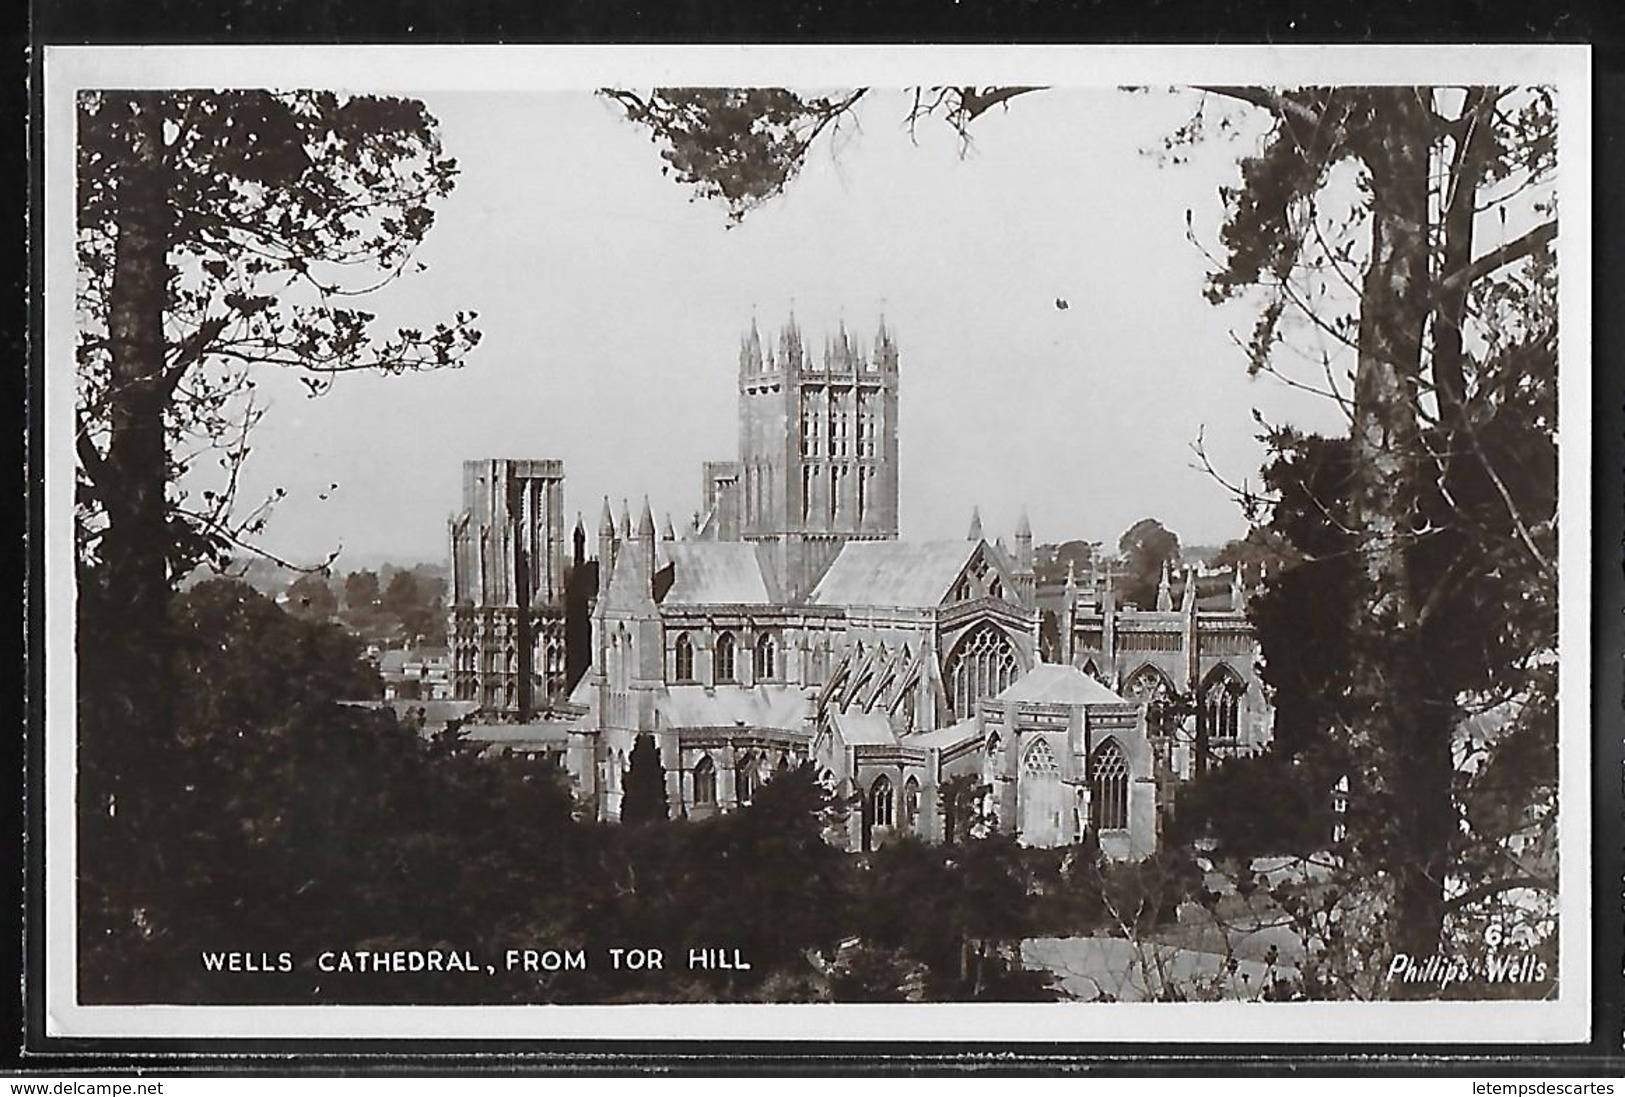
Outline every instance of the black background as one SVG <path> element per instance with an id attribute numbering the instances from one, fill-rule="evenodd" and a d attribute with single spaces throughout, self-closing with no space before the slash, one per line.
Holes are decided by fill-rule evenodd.
<path id="1" fill-rule="evenodd" d="M 6 1070 L 50 1075 L 557 1073 L 818 1074 L 932 1073 L 1279 1074 L 1614 1075 L 1625 1073 L 1625 920 L 1622 915 L 1625 784 L 1625 582 L 1625 377 L 1620 351 L 1625 342 L 1625 200 L 1625 27 L 1599 3 L 1203 3 L 989 0 L 940 3 L 800 0 L 767 4 L 736 0 L 162 0 L 45 0 L 26 14 L 10 8 L 5 59 L 15 166 L 0 193 L 0 224 L 29 238 L 26 262 L 16 263 L 0 331 L 13 368 L 4 370 L 6 407 L 19 409 L 25 429 L 3 432 L 25 477 L 24 536 L 14 541 L 25 630 L 17 763 L 20 796 L 1 797 L 17 842 L 4 845 L 21 917 L 3 935 L 7 971 L 43 973 L 42 892 L 43 625 L 41 519 L 40 203 L 40 134 L 22 116 L 38 117 L 41 45 L 76 43 L 734 43 L 1591 43 L 1594 79 L 1594 363 L 1593 1038 L 1589 1044 L 1475 1047 L 1314 1045 L 1036 1045 L 666 1042 L 643 1039 L 583 1042 L 46 1039 L 41 978 L 11 983 L 3 992 L 16 1020 L 3 1036 Z"/>

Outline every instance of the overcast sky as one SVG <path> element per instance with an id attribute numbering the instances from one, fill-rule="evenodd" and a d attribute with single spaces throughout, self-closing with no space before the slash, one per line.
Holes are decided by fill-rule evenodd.
<path id="1" fill-rule="evenodd" d="M 1238 180 L 1237 158 L 1258 148 L 1262 119 L 1250 118 L 1233 139 L 1204 143 L 1184 165 L 1162 165 L 1151 152 L 1193 112 L 1193 94 L 1082 89 L 1033 93 L 977 120 L 968 150 L 942 121 L 926 121 L 911 142 L 903 93 L 873 93 L 856 124 L 821 142 L 789 190 L 729 229 L 724 209 L 666 178 L 650 138 L 590 91 L 424 93 L 462 174 L 420 256 L 430 269 L 386 289 L 371 304 L 386 320 L 424 326 L 459 309 L 477 310 L 484 339 L 462 370 L 397 377 L 344 376 L 329 395 L 310 400 L 290 377 L 264 383 L 273 403 L 257 433 L 246 489 L 287 488 L 264 539 L 269 548 L 308 561 L 343 546 L 339 569 L 364 557 L 443 559 L 446 517 L 459 506 L 460 461 L 493 456 L 563 459 L 570 521 L 579 510 L 593 529 L 603 496 L 650 501 L 680 526 L 699 504 L 701 461 L 735 456 L 737 342 L 752 320 L 775 331 L 792 309 L 814 350 L 842 320 L 867 345 L 883 313 L 900 346 L 901 525 L 903 538 L 961 537 L 977 504 L 990 537 L 1010 534 L 1024 506 L 1040 543 L 1081 537 L 1112 542 L 1139 517 L 1156 516 L 1189 543 L 1215 543 L 1245 533 L 1244 519 L 1223 487 L 1195 467 L 1191 444 L 1203 433 L 1213 463 L 1236 481 L 1255 476 L 1262 456 L 1252 415 L 1335 430 L 1335 408 L 1266 378 L 1251 380 L 1231 332 L 1246 336 L 1255 315 L 1245 306 L 1212 307 L 1201 294 L 1209 259 L 1187 238 L 1186 210 L 1199 244 L 1216 254 L 1222 187 Z"/>

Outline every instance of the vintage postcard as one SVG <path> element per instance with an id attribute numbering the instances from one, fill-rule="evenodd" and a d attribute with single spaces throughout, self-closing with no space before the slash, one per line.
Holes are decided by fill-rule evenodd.
<path id="1" fill-rule="evenodd" d="M 146 48 L 49 48 L 45 56 L 47 670 L 45 1012 L 52 1036 L 1031 1041 L 1546 1044 L 1590 1038 L 1590 66 L 1585 48 Z"/>

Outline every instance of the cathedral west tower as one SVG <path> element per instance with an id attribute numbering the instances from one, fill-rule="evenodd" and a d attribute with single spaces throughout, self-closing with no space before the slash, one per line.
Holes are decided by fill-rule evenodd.
<path id="1" fill-rule="evenodd" d="M 478 701 L 489 714 L 522 721 L 565 689 L 564 611 L 566 580 L 564 559 L 563 461 L 491 459 L 464 461 L 463 508 L 449 522 L 451 575 L 448 632 L 453 663 L 452 677 L 455 698 Z"/>

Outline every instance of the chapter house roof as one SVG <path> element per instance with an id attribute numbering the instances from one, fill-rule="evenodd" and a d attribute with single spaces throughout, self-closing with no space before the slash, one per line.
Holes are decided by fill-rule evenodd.
<path id="1" fill-rule="evenodd" d="M 979 543 L 961 540 L 909 542 L 897 541 L 850 542 L 844 546 L 810 596 L 810 603 L 831 606 L 876 606 L 926 608 L 941 605 Z"/>
<path id="2" fill-rule="evenodd" d="M 1126 700 L 1087 674 L 1070 665 L 1040 664 L 998 694 L 994 700 L 1056 703 L 1061 704 L 1127 704 Z"/>

